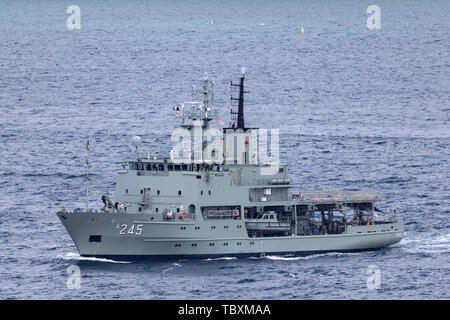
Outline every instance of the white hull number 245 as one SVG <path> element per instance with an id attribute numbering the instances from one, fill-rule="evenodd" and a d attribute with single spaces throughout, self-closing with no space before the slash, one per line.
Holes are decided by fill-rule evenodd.
<path id="1" fill-rule="evenodd" d="M 130 234 L 131 235 L 141 235 L 143 230 L 143 225 L 141 224 L 136 224 L 138 225 L 133 224 L 131 225 L 123 224 L 121 225 L 117 224 L 116 227 L 116 229 L 120 229 L 119 234 L 122 235 Z"/>

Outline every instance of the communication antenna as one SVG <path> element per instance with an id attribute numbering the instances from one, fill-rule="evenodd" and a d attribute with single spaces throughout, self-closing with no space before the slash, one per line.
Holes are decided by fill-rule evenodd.
<path id="1" fill-rule="evenodd" d="M 89 159 L 90 143 L 89 139 L 90 141 L 89 135 L 86 144 L 86 212 L 89 212 Z"/>

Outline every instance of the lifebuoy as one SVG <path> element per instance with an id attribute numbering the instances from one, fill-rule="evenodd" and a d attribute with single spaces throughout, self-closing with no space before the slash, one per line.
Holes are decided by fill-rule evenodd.
<path id="1" fill-rule="evenodd" d="M 188 216 L 188 214 L 185 210 L 183 213 L 182 211 L 182 216 L 183 218 L 187 218 Z"/>
<path id="2" fill-rule="evenodd" d="M 367 225 L 368 227 L 371 223 L 371 222 L 370 218 L 367 218 L 366 226 Z"/>

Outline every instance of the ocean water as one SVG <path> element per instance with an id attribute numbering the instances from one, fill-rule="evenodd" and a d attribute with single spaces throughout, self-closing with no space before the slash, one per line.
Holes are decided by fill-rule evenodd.
<path id="1" fill-rule="evenodd" d="M 0 5 L 0 218 L 0 299 L 421 299 L 450 299 L 450 260 L 450 2 L 445 0 L 427 1 L 228 1 L 19 1 L 1 0 Z M 302 189 L 376 189 L 382 191 L 385 199 L 380 208 L 387 211 L 394 206 L 405 225 L 405 237 L 400 243 L 381 250 L 356 253 L 328 253 L 301 257 L 283 256 L 140 262 L 80 258 L 71 240 L 54 213 L 61 207 L 83 209 L 85 200 L 85 140 L 91 137 L 91 206 L 101 207 L 101 194 L 112 194 L 117 171 L 130 153 L 132 136 L 139 135 L 144 139 L 143 149 L 151 154 L 169 155 L 171 132 L 179 125 L 171 111 L 171 107 L 191 97 L 192 85 L 206 72 L 215 79 L 215 105 L 222 120 L 228 121 L 230 81 L 238 78 L 241 65 L 247 68 L 246 122 L 249 126 L 280 129 L 281 160 L 289 165 L 293 183 Z M 369 30 L 366 25 L 368 4 L 377 4 L 381 11 L 381 30 Z M 68 30 L 66 8 L 73 3 L 81 8 L 81 30 Z M 81 271 L 81 289 L 68 289 L 67 267 L 77 265 Z M 369 265 L 377 265 L 381 273 L 379 289 L 368 289 Z"/>

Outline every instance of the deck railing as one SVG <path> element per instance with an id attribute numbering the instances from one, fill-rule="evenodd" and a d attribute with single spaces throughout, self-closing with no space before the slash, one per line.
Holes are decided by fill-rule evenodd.
<path id="1" fill-rule="evenodd" d="M 337 202 L 367 202 L 380 201 L 382 200 L 382 196 L 380 191 L 357 191 L 335 190 L 298 190 L 296 191 L 290 191 L 290 196 L 291 200 L 302 202 L 326 202 L 330 201 Z"/>

